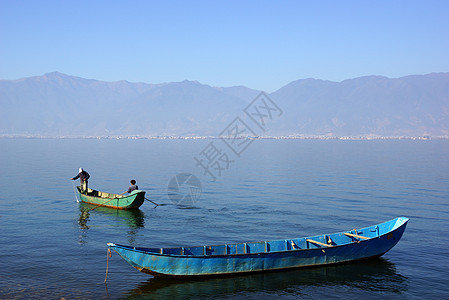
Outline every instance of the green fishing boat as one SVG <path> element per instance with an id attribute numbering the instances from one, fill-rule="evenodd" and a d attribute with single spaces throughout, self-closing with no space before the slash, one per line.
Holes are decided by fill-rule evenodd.
<path id="1" fill-rule="evenodd" d="M 79 197 L 80 201 L 85 203 L 112 208 L 119 209 L 136 209 L 140 207 L 143 203 L 145 199 L 145 192 L 140 190 L 133 190 L 130 194 L 126 195 L 122 195 L 110 193 L 103 192 L 95 190 L 89 188 L 87 194 L 81 193 L 80 186 L 77 186 L 77 190 Z"/>

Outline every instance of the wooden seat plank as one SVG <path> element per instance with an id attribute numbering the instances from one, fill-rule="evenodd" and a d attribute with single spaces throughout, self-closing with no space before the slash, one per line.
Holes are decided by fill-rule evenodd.
<path id="1" fill-rule="evenodd" d="M 329 247 L 333 247 L 333 245 L 330 245 L 316 241 L 310 239 L 306 239 L 306 241 L 312 243 L 317 244 L 323 246 Z"/>
<path id="2" fill-rule="evenodd" d="M 353 237 L 361 239 L 371 239 L 368 237 L 362 236 L 354 234 L 348 233 L 344 233 L 344 235 L 351 237 Z"/>

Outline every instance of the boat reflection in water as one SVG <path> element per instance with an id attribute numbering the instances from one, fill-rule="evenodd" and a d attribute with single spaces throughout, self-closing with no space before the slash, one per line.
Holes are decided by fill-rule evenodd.
<path id="1" fill-rule="evenodd" d="M 345 288 L 350 295 L 351 291 L 360 296 L 365 292 L 372 297 L 372 292 L 377 292 L 385 296 L 401 296 L 408 288 L 408 279 L 397 272 L 394 264 L 383 258 L 378 258 L 369 260 L 354 262 L 338 265 L 273 272 L 224 277 L 184 279 L 156 277 L 150 279 L 124 295 L 129 298 L 140 297 L 148 297 L 154 299 L 169 299 L 221 297 L 236 297 L 240 295 L 252 295 L 256 297 L 278 296 L 297 297 L 323 297 L 331 295 L 334 288 Z"/>
<path id="2" fill-rule="evenodd" d="M 81 231 L 79 244 L 83 244 L 87 243 L 87 233 L 90 228 L 89 223 L 92 215 L 103 217 L 107 217 L 107 226 L 113 225 L 122 227 L 125 226 L 129 228 L 128 233 L 128 242 L 133 243 L 137 230 L 144 227 L 145 223 L 145 218 L 144 213 L 140 209 L 124 210 L 116 209 L 88 204 L 80 202 L 79 205 L 79 211 L 78 224 Z"/>

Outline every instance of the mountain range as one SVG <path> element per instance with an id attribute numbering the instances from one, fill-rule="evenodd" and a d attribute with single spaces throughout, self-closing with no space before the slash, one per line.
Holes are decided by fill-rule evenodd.
<path id="1" fill-rule="evenodd" d="M 292 82 L 269 95 L 243 86 L 229 87 L 214 87 L 194 81 L 187 81 L 157 84 L 133 83 L 125 81 L 109 82 L 76 77 L 55 72 L 40 76 L 11 80 L 0 80 L 0 136 L 70 137 L 165 136 L 218 136 L 237 116 L 251 124 L 245 110 L 258 96 L 263 95 L 279 108 L 279 114 L 269 120 L 265 130 L 254 130 L 255 135 L 307 137 L 397 137 L 401 136 L 414 137 L 428 136 L 435 137 L 449 137 L 449 73 L 435 73 L 423 75 L 412 75 L 399 78 L 390 78 L 379 76 L 366 76 L 337 82 L 313 79 L 303 79 Z"/>

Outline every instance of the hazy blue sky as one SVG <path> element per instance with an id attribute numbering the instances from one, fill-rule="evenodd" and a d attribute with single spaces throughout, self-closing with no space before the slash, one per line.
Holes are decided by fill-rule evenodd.
<path id="1" fill-rule="evenodd" d="M 108 81 L 125 80 L 133 82 L 161 83 L 188 79 L 215 86 L 242 85 L 271 92 L 296 79 L 313 78 L 337 81 L 367 75 L 383 75 L 389 77 L 449 71 L 449 1 L 412 1 L 229 1 L 79 1 L 42 1 L 0 0 L 0 79 L 15 79 L 57 71 L 71 75 Z"/>

